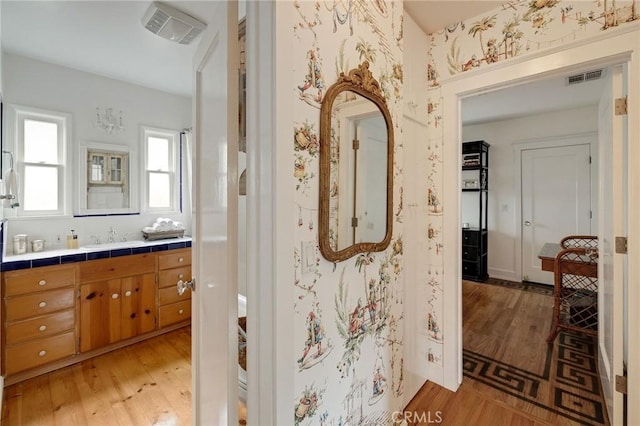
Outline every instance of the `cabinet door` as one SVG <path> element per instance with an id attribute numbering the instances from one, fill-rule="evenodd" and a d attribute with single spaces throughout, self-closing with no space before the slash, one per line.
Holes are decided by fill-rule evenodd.
<path id="1" fill-rule="evenodd" d="M 103 184 L 107 182 L 106 169 L 107 158 L 108 158 L 106 154 L 100 153 L 90 152 L 88 155 L 88 182 L 91 184 Z"/>
<path id="2" fill-rule="evenodd" d="M 108 177 L 109 183 L 116 184 L 122 184 L 124 181 L 124 159 L 122 155 L 116 155 L 112 154 L 108 157 L 109 159 L 109 175 Z"/>
<path id="3" fill-rule="evenodd" d="M 121 279 L 115 279 L 81 285 L 80 297 L 81 317 L 80 348 L 81 352 L 89 351 L 121 340 L 120 324 L 121 320 Z"/>
<path id="4" fill-rule="evenodd" d="M 121 286 L 121 322 L 120 327 L 122 339 L 133 337 L 137 335 L 146 333 L 154 330 L 156 325 L 156 296 L 155 275 L 152 273 L 133 277 L 127 277 L 122 279 Z"/>

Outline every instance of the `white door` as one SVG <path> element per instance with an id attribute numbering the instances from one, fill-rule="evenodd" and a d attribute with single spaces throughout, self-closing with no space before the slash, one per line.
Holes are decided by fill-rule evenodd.
<path id="1" fill-rule="evenodd" d="M 358 224 L 356 231 L 355 242 L 379 242 L 384 239 L 386 232 L 386 189 L 387 184 L 386 174 L 381 172 L 381 166 L 387 163 L 387 139 L 379 137 L 386 134 L 386 124 L 381 114 L 371 117 L 359 119 L 356 123 L 356 137 L 360 142 L 358 152 L 356 187 L 360 189 L 356 195 L 356 217 L 358 217 Z"/>
<path id="2" fill-rule="evenodd" d="M 542 271 L 538 253 L 544 244 L 550 242 L 558 243 L 566 235 L 588 235 L 591 231 L 591 219 L 590 144 L 562 146 L 533 149 L 526 149 L 521 152 L 522 212 L 522 275 L 524 280 L 553 285 L 553 272 Z"/>
<path id="3" fill-rule="evenodd" d="M 193 182 L 193 275 L 197 281 L 192 296 L 192 424 L 201 425 L 238 424 L 237 351 L 237 196 L 238 106 L 238 34 L 237 2 L 216 2 L 215 12 L 211 17 L 194 59 L 194 92 L 193 109 L 194 113 Z"/>
<path id="4" fill-rule="evenodd" d="M 606 76 L 605 88 L 599 104 L 599 124 L 600 168 L 601 182 L 599 195 L 602 207 L 600 216 L 599 251 L 599 292 L 598 309 L 599 371 L 612 425 L 622 424 L 623 403 L 622 394 L 615 391 L 615 375 L 623 375 L 623 315 L 627 310 L 624 306 L 626 299 L 623 294 L 627 278 L 626 263 L 623 254 L 615 254 L 615 236 L 626 236 L 626 176 L 627 172 L 625 155 L 626 149 L 626 115 L 615 115 L 613 99 L 623 97 L 623 66 L 615 66 Z"/>

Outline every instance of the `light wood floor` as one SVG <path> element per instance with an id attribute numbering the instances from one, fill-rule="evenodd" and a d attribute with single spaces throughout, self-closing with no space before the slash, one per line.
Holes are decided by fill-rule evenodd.
<path id="1" fill-rule="evenodd" d="M 98 426 L 113 425 L 191 425 L 191 343 L 190 326 L 151 339 L 5 388 L 2 410 L 2 426 L 35 425 L 94 425 Z M 240 406 L 240 416 L 246 418 L 246 410 Z"/>
<path id="2" fill-rule="evenodd" d="M 454 393 L 430 382 L 426 383 L 406 408 L 407 413 L 415 413 L 416 424 L 425 424 L 425 412 L 433 420 L 440 416 L 443 425 L 467 425 L 482 426 L 511 425 L 563 425 L 600 424 L 596 421 L 590 422 L 573 421 L 553 410 L 554 398 L 544 399 L 544 390 L 552 395 L 549 386 L 556 386 L 553 390 L 565 385 L 557 385 L 558 375 L 562 375 L 561 368 L 557 369 L 559 337 L 550 350 L 545 341 L 551 324 L 553 299 L 548 295 L 485 284 L 463 282 L 463 344 L 465 351 L 472 351 L 508 367 L 495 381 L 513 382 L 528 376 L 541 383 L 536 390 L 543 395 L 538 405 L 525 402 L 522 396 L 526 393 L 526 389 L 521 392 L 504 392 L 496 388 L 489 373 L 497 364 L 486 364 L 487 380 L 483 382 L 465 376 L 459 390 Z M 579 412 L 583 398 L 596 399 L 592 393 L 571 388 L 579 397 L 564 403 Z M 596 375 L 579 375 L 581 379 L 594 379 L 593 386 L 600 386 Z M 515 377 L 511 373 L 514 367 L 519 372 L 533 372 Z M 591 362 L 594 358 L 574 354 L 575 360 L 586 359 Z M 565 342 L 574 343 L 573 337 L 564 336 Z M 472 365 L 477 359 L 481 364 L 483 357 L 470 360 Z M 572 411 L 564 410 L 565 414 L 574 415 Z M 576 341 L 581 342 L 581 337 L 575 337 Z"/>

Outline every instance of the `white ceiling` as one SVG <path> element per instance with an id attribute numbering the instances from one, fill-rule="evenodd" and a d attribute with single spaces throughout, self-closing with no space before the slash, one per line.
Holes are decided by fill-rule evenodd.
<path id="1" fill-rule="evenodd" d="M 141 25 L 141 19 L 152 1 L 24 1 L 2 0 L 2 48 L 7 51 L 49 62 L 189 97 L 192 89 L 192 60 L 199 38 L 190 45 L 182 45 L 168 41 L 149 32 Z M 539 82 L 532 86 L 519 86 L 470 98 L 464 101 L 463 118 L 464 122 L 481 122 L 490 119 L 497 119 L 553 109 L 560 109 L 597 102 L 598 89 L 592 88 L 599 83 L 588 83 L 567 89 L 562 79 L 548 82 Z M 405 9 L 425 32 L 430 32 L 494 9 L 502 2 L 480 0 L 472 1 L 435 1 L 405 0 Z M 216 1 L 175 0 L 165 2 L 207 23 L 214 12 Z"/>

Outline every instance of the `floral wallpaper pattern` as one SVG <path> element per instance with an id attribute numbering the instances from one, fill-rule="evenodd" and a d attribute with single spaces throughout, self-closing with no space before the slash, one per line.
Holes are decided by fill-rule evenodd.
<path id="1" fill-rule="evenodd" d="M 556 46 L 632 22 L 640 17 L 640 5 L 637 0 L 586 0 L 571 1 L 549 0 L 514 0 L 504 4 L 494 12 L 452 25 L 431 35 L 430 53 L 432 61 L 429 65 L 429 82 L 431 86 L 437 86 L 439 80 L 455 74 L 502 61 L 531 52 Z"/>
<path id="2" fill-rule="evenodd" d="M 291 183 L 295 190 L 295 210 L 298 214 L 295 230 L 296 247 L 292 247 L 295 280 L 295 374 L 293 410 L 295 424 L 338 425 L 360 423 L 390 424 L 393 410 L 402 408 L 403 401 L 403 247 L 402 86 L 403 7 L 401 1 L 381 0 L 328 0 L 324 1 L 294 1 L 289 5 L 295 9 L 292 34 L 294 65 L 291 93 L 295 101 L 293 116 L 293 174 Z M 532 52 L 557 46 L 632 22 L 638 18 L 637 1 L 605 0 L 570 1 L 550 0 L 512 0 L 491 12 L 448 27 L 429 36 L 427 76 L 428 99 L 425 114 L 428 132 L 426 161 L 429 169 L 423 187 L 427 215 L 421 252 L 427 253 L 428 261 L 419 265 L 419 280 L 424 289 L 423 311 L 419 311 L 421 325 L 418 345 L 425 361 L 442 367 L 445 336 L 442 331 L 444 278 L 443 261 L 446 249 L 443 244 L 443 198 L 443 159 L 442 106 L 444 102 L 439 85 L 447 77 L 497 63 Z M 395 133 L 394 196 L 394 230 L 392 244 L 385 252 L 362 254 L 339 264 L 329 263 L 319 255 L 316 223 L 318 216 L 318 150 L 321 143 L 337 144 L 336 133 L 326 142 L 319 139 L 319 109 L 327 89 L 342 72 L 346 73 L 365 60 L 369 62 L 372 73 L 378 80 L 391 113 Z M 310 244 L 314 250 L 315 265 L 311 270 L 303 267 L 302 259 Z M 331 188 L 332 195 L 337 195 L 338 188 Z"/>
<path id="3" fill-rule="evenodd" d="M 367 423 L 386 424 L 390 422 L 392 412 L 401 408 L 403 387 L 402 358 L 403 284 L 402 209 L 401 204 L 402 176 L 400 127 L 402 116 L 402 3 L 388 0 L 331 0 L 327 1 L 295 1 L 289 4 L 296 10 L 292 34 L 294 41 L 294 66 L 291 92 L 295 100 L 293 115 L 293 174 L 291 183 L 295 188 L 295 210 L 298 214 L 297 223 L 292 225 L 297 243 L 292 249 L 295 272 L 294 329 L 295 365 L 295 398 L 292 408 L 295 424 L 333 425 Z M 395 220 L 391 246 L 384 252 L 362 254 L 336 264 L 327 261 L 319 255 L 316 223 L 318 219 L 319 147 L 323 142 L 337 146 L 335 129 L 330 141 L 319 140 L 320 107 L 326 91 L 337 79 L 341 72 L 345 73 L 366 60 L 370 63 L 370 70 L 379 82 L 391 114 L 395 133 L 394 204 Z M 313 247 L 315 268 L 303 267 L 302 257 L 307 255 L 309 244 Z M 337 188 L 332 188 L 332 211 L 336 208 Z"/>

